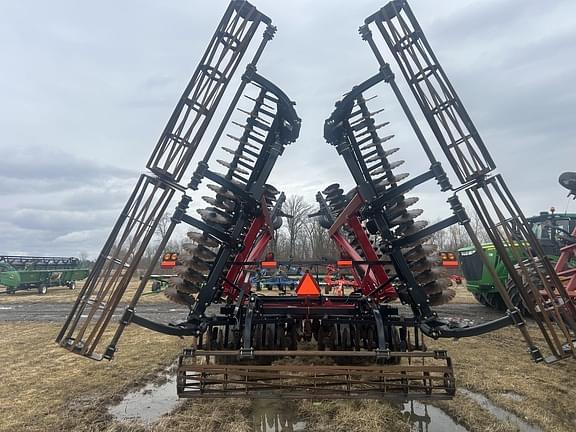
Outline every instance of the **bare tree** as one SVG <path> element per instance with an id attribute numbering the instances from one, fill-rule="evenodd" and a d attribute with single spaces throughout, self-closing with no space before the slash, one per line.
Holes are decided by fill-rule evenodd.
<path id="1" fill-rule="evenodd" d="M 284 212 L 291 216 L 287 220 L 286 227 L 288 235 L 288 256 L 291 257 L 295 256 L 297 245 L 302 239 L 308 219 L 308 215 L 311 211 L 311 205 L 305 202 L 303 196 L 293 195 L 288 197 L 284 205 Z"/>
<path id="2" fill-rule="evenodd" d="M 455 224 L 443 230 L 435 232 L 432 236 L 430 243 L 437 245 L 440 250 L 451 251 L 455 251 L 461 248 L 472 245 L 472 243 L 466 231 L 463 226 L 459 224 Z M 470 219 L 470 225 L 481 243 L 486 243 L 491 241 L 477 214 L 472 212 Z"/>
<path id="3" fill-rule="evenodd" d="M 309 257 L 313 259 L 328 258 L 334 258 L 338 256 L 336 248 L 328 233 L 328 230 L 321 226 L 318 219 L 314 218 L 315 219 L 309 219 L 305 225 L 306 241 L 309 252 Z"/>
<path id="4" fill-rule="evenodd" d="M 156 230 L 156 234 L 159 238 L 161 240 L 165 237 L 168 231 L 169 227 L 171 223 L 171 215 L 165 212 L 159 220 Z"/>

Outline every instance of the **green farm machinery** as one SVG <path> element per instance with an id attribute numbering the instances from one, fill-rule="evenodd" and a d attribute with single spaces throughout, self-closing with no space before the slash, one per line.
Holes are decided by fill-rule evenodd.
<path id="1" fill-rule="evenodd" d="M 556 267 L 564 250 L 576 242 L 576 213 L 555 214 L 555 209 L 551 208 L 549 212 L 541 212 L 538 216 L 534 216 L 527 219 L 533 233 L 547 257 Z M 488 307 L 499 310 L 506 310 L 507 308 L 495 284 L 495 280 L 483 263 L 474 246 L 459 249 L 458 253 L 460 266 L 467 281 L 467 288 L 479 302 Z M 483 245 L 483 249 L 488 259 L 493 266 L 500 281 L 505 285 L 509 295 L 515 306 L 522 310 L 525 314 L 529 314 L 516 285 L 509 276 L 508 271 L 494 245 L 490 243 Z M 566 180 L 568 172 L 560 176 L 560 184 L 569 189 L 572 195 L 572 190 L 568 185 Z M 576 268 L 576 261 L 571 257 L 563 264 L 563 267 Z M 509 245 L 507 249 L 508 256 L 518 266 L 522 265 L 511 255 Z M 572 178 L 576 178 L 573 174 Z"/>
<path id="2" fill-rule="evenodd" d="M 22 256 L 0 256 L 0 286 L 6 287 L 5 293 L 12 294 L 19 290 L 27 290 L 36 289 L 40 295 L 46 294 L 48 287 L 61 286 L 65 286 L 71 289 L 76 289 L 76 281 L 85 279 L 89 273 L 89 269 L 82 267 L 81 262 L 78 258 L 70 257 L 44 257 Z"/>

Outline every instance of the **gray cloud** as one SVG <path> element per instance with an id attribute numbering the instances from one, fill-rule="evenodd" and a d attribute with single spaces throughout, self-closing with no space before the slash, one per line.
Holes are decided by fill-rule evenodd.
<path id="1" fill-rule="evenodd" d="M 80 250 L 96 255 L 136 181 L 228 2 L 177 2 L 137 1 L 85 3 L 66 0 L 47 2 L 37 1 L 0 3 L 0 48 L 7 66 L 0 71 L 0 128 L 3 132 L 0 149 L 0 253 L 77 254 Z M 554 205 L 563 210 L 567 203 L 556 179 L 560 171 L 574 168 L 573 115 L 576 99 L 572 84 L 576 64 L 570 53 L 576 52 L 576 4 L 567 0 L 543 3 L 535 0 L 465 0 L 438 2 L 414 0 L 410 3 L 439 58 L 509 184 L 528 214 Z M 323 123 L 342 94 L 377 71 L 377 62 L 356 32 L 363 19 L 386 3 L 366 0 L 337 5 L 329 0 L 280 2 L 269 0 L 254 1 L 257 7 L 272 17 L 279 31 L 262 56 L 258 71 L 281 87 L 295 102 L 303 121 L 301 139 L 287 148 L 269 180 L 288 193 L 304 194 L 311 202 L 316 191 L 337 180 L 347 188 L 353 184 L 342 159 L 322 138 Z M 398 158 L 406 160 L 405 170 L 415 175 L 427 168 L 426 160 L 391 92 L 384 83 L 372 93 L 380 95 L 373 106 L 387 108 L 382 117 L 392 122 L 387 130 L 396 135 L 392 145 L 401 147 Z M 429 219 L 448 215 L 445 199 L 432 183 L 418 190 Z M 391 61 L 405 95 L 421 122 L 418 110 L 397 69 Z M 221 116 L 216 116 L 198 154 L 205 148 Z M 235 79 L 222 103 L 223 110 L 239 80 Z M 421 127 L 437 150 L 426 124 Z M 195 194 L 193 208 L 201 204 Z"/>

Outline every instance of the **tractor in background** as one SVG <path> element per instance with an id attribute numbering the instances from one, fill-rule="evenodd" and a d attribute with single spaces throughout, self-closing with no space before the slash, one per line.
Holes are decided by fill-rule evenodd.
<path id="1" fill-rule="evenodd" d="M 558 274 L 568 271 L 572 268 L 576 268 L 576 260 L 573 253 L 576 240 L 576 213 L 557 214 L 552 206 L 549 212 L 542 212 L 537 216 L 527 218 L 533 233 L 538 240 L 544 252 L 555 266 Z M 467 288 L 482 305 L 498 310 L 505 310 L 506 306 L 495 285 L 494 279 L 483 264 L 474 247 L 471 246 L 459 249 L 458 254 L 459 263 L 467 283 Z M 493 265 L 501 282 L 506 285 L 509 294 L 515 305 L 527 315 L 528 311 L 515 283 L 509 277 L 508 271 L 493 244 L 484 244 L 483 248 L 489 260 Z M 570 191 L 569 196 L 573 194 L 576 199 L 576 173 L 563 173 L 559 179 L 559 183 Z M 564 257 L 563 253 L 568 248 L 572 255 Z M 576 298 L 573 285 L 571 297 Z M 510 259 L 514 258 L 509 254 Z"/>

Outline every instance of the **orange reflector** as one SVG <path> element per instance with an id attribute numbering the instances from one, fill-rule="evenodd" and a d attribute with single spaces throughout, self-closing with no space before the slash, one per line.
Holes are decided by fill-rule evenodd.
<path id="1" fill-rule="evenodd" d="M 276 268 L 277 266 L 277 262 L 275 261 L 265 261 L 261 262 L 261 267 L 264 268 Z"/>
<path id="2" fill-rule="evenodd" d="M 162 261 L 160 267 L 164 269 L 168 268 L 172 268 L 176 266 L 176 261 Z"/>
<path id="3" fill-rule="evenodd" d="M 320 296 L 321 292 L 320 288 L 316 281 L 310 273 L 305 273 L 299 282 L 297 289 L 296 287 L 296 292 L 297 296 Z"/>
<path id="4" fill-rule="evenodd" d="M 458 261 L 443 261 L 442 264 L 443 266 L 448 267 L 457 267 L 458 265 Z"/>
<path id="5" fill-rule="evenodd" d="M 338 260 L 337 262 L 337 266 L 340 267 L 352 267 L 352 261 L 350 260 Z"/>

